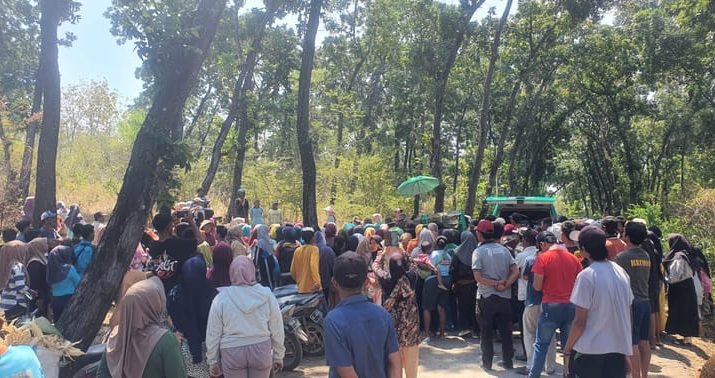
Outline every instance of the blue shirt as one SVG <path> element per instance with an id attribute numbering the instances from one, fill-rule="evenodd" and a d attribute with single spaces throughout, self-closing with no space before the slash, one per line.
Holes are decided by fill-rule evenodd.
<path id="1" fill-rule="evenodd" d="M 449 272 L 451 264 L 452 258 L 448 251 L 444 250 L 436 250 L 431 253 L 430 258 L 433 265 L 437 268 L 440 273 L 441 277 L 450 276 Z"/>
<path id="2" fill-rule="evenodd" d="M 75 266 L 80 277 L 82 277 L 87 269 L 89 265 L 92 260 L 93 255 L 96 249 L 89 241 L 83 240 L 74 246 L 74 253 L 76 262 Z"/>
<path id="3" fill-rule="evenodd" d="M 381 307 L 372 303 L 369 299 L 361 295 L 353 295 L 343 300 L 336 308 L 329 312 L 324 322 L 326 361 L 330 367 L 329 378 L 338 378 L 337 367 L 353 367 L 359 377 L 387 378 L 388 355 L 400 351 L 392 319 L 388 312 Z"/>
<path id="4" fill-rule="evenodd" d="M 543 293 L 540 291 L 536 291 L 533 286 L 534 279 L 534 275 L 532 269 L 535 263 L 536 259 L 536 255 L 528 257 L 525 261 L 524 275 L 529 277 L 527 285 L 527 293 L 525 302 L 525 306 L 529 306 L 540 305 L 542 300 Z"/>
<path id="5" fill-rule="evenodd" d="M 65 279 L 56 283 L 51 285 L 52 295 L 58 297 L 60 296 L 73 295 L 76 289 L 80 282 L 81 278 L 73 265 L 69 270 L 67 275 Z"/>

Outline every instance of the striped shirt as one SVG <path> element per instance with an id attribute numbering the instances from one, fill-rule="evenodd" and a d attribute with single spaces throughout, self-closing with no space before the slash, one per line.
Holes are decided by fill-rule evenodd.
<path id="1" fill-rule="evenodd" d="M 4 310 L 8 310 L 18 305 L 25 307 L 27 307 L 27 300 L 24 295 L 25 291 L 27 290 L 24 266 L 18 262 L 12 268 L 10 278 L 5 288 L 1 291 L 0 308 Z"/>

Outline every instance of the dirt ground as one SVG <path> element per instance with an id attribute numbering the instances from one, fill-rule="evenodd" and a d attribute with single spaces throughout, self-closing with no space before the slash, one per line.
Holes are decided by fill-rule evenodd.
<path id="1" fill-rule="evenodd" d="M 420 350 L 420 361 L 419 376 L 430 378 L 443 378 L 449 373 L 449 378 L 466 377 L 525 377 L 510 371 L 506 371 L 496 364 L 500 359 L 500 346 L 495 346 L 494 372 L 486 372 L 480 368 L 481 355 L 478 339 L 465 339 L 455 336 L 444 338 L 422 343 Z M 715 344 L 701 339 L 694 339 L 694 346 L 686 346 L 675 344 L 672 340 L 668 340 L 665 345 L 654 350 L 650 367 L 650 377 L 655 378 L 688 377 L 698 377 L 700 368 L 715 350 Z M 327 377 L 328 371 L 323 357 L 307 357 L 295 371 L 278 373 L 278 377 Z M 515 347 L 520 355 L 521 349 L 520 340 L 515 338 Z M 562 376 L 561 364 L 558 365 L 557 372 L 551 377 Z M 524 366 L 524 362 L 514 361 L 515 367 Z M 562 360 L 561 354 L 557 354 L 557 363 Z"/>

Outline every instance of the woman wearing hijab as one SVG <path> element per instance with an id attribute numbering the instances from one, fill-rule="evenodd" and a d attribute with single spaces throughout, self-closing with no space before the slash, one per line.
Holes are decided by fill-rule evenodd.
<path id="1" fill-rule="evenodd" d="M 377 278 L 371 268 L 373 259 L 372 258 L 372 252 L 370 246 L 371 238 L 363 237 L 359 243 L 355 252 L 364 259 L 369 269 L 366 286 L 366 295 L 376 304 L 380 304 L 382 300 L 381 288 Z"/>
<path id="2" fill-rule="evenodd" d="M 429 223 L 427 227 L 432 233 L 433 236 L 435 240 L 440 234 L 439 230 L 439 226 L 435 223 Z"/>
<path id="3" fill-rule="evenodd" d="M 381 253 L 372 265 L 374 272 L 379 278 L 383 299 L 383 306 L 390 314 L 393 320 L 400 349 L 400 355 L 406 378 L 413 378 L 417 377 L 419 361 L 419 346 L 420 342 L 419 317 L 414 286 L 416 280 L 415 273 L 409 270 L 409 257 L 397 246 L 388 245 L 383 253 Z M 392 244 L 392 241 L 398 242 L 398 235 L 388 237 L 387 244 Z"/>
<path id="4" fill-rule="evenodd" d="M 119 312 L 119 305 L 129 289 L 131 287 L 135 284 L 148 278 L 146 273 L 130 268 L 124 276 L 121 284 L 120 291 L 118 295 L 115 299 L 115 311 L 113 312 L 109 322 L 110 330 L 119 324 L 120 313 Z"/>
<path id="5" fill-rule="evenodd" d="M 280 285 L 294 284 L 295 282 L 291 276 L 290 269 L 295 251 L 301 246 L 300 242 L 298 241 L 299 235 L 295 228 L 291 226 L 287 226 L 282 230 L 283 240 L 278 245 L 276 249 L 276 256 L 278 260 L 278 264 L 280 269 Z"/>
<path id="6" fill-rule="evenodd" d="M 356 252 L 360 243 L 362 239 L 360 238 L 365 238 L 361 235 L 357 234 L 352 234 L 354 235 L 349 236 L 346 243 L 345 248 L 345 252 L 349 251 Z"/>
<path id="7" fill-rule="evenodd" d="M 413 238 L 409 241 L 405 250 L 408 254 L 411 254 L 415 248 L 419 245 L 420 241 L 419 236 L 421 235 L 421 231 L 425 228 L 423 224 L 419 224 L 415 226 L 414 240 Z"/>
<path id="8" fill-rule="evenodd" d="M 690 343 L 690 337 L 695 337 L 699 335 L 699 322 L 697 296 L 694 278 L 696 269 L 693 268 L 690 256 L 692 248 L 686 238 L 678 233 L 668 236 L 670 251 L 663 261 L 666 272 L 666 281 L 668 285 L 668 316 L 665 328 L 666 333 L 684 336 L 684 343 Z"/>
<path id="9" fill-rule="evenodd" d="M 477 285 L 474 279 L 472 268 L 472 255 L 478 244 L 476 239 L 473 233 L 469 231 L 463 231 L 460 236 L 461 244 L 454 250 L 454 257 L 451 262 L 450 273 L 454 287 L 454 294 L 457 300 L 458 312 L 458 319 L 462 330 L 472 330 L 472 336 L 476 337 L 479 333 L 478 326 L 475 313 Z"/>
<path id="10" fill-rule="evenodd" d="M 280 370 L 285 351 L 283 322 L 278 303 L 270 289 L 259 284 L 255 276 L 256 270 L 250 258 L 239 256 L 232 261 L 230 268 L 231 285 L 222 291 L 214 298 L 210 311 L 206 336 L 207 358 L 212 376 L 218 376 L 222 374 L 226 377 L 248 377 L 265 378 L 270 377 L 271 369 Z"/>
<path id="11" fill-rule="evenodd" d="M 227 243 L 219 242 L 214 248 L 212 252 L 213 267 L 207 271 L 207 278 L 213 287 L 217 289 L 231 285 L 229 273 L 229 269 L 234 256 L 231 248 Z"/>
<path id="12" fill-rule="evenodd" d="M 170 330 L 160 327 L 161 316 L 166 306 L 166 298 L 161 280 L 157 277 L 153 277 L 134 284 L 129 288 L 116 309 L 119 313 L 119 320 L 118 325 L 112 328 L 107 343 L 107 348 L 96 376 L 102 378 L 108 377 L 119 378 L 152 377 L 172 378 L 177 377 L 187 377 L 187 372 L 182 357 L 179 343 Z"/>
<path id="13" fill-rule="evenodd" d="M 80 282 L 81 278 L 73 264 L 74 260 L 74 252 L 71 246 L 60 245 L 54 248 L 48 255 L 47 274 L 47 282 L 50 284 L 52 293 L 52 304 L 53 316 L 55 323 L 59 320 L 63 312 L 76 290 Z"/>
<path id="14" fill-rule="evenodd" d="M 330 222 L 326 224 L 324 228 L 325 238 L 327 245 L 333 249 L 333 251 L 337 253 L 335 240 L 337 236 L 338 232 L 338 229 L 336 224 L 332 222 Z"/>
<path id="15" fill-rule="evenodd" d="M 173 323 L 178 331 L 186 338 L 193 365 L 203 362 L 202 345 L 205 339 L 207 320 L 211 302 L 216 294 L 216 290 L 206 278 L 207 269 L 203 256 L 195 251 L 181 266 L 178 278 L 178 283 L 169 293 L 167 300 L 167 309 Z"/>
<path id="16" fill-rule="evenodd" d="M 321 284 L 326 300 L 330 300 L 331 279 L 332 279 L 333 268 L 336 257 L 336 255 L 332 248 L 327 245 L 323 232 L 319 231 L 315 233 L 315 243 L 319 250 L 319 271 L 321 280 Z"/>
<path id="17" fill-rule="evenodd" d="M 47 316 L 51 293 L 50 288 L 47 282 L 47 253 L 49 249 L 47 239 L 45 238 L 35 238 L 27 244 L 27 253 L 25 265 L 27 269 L 28 279 L 28 286 L 37 293 L 37 298 L 30 304 L 32 309 L 38 308 L 38 316 Z"/>
<path id="18" fill-rule="evenodd" d="M 24 263 L 26 259 L 27 251 L 27 246 L 22 242 L 14 240 L 7 243 L 0 248 L 0 288 L 3 288 L 0 292 L 2 300 L 0 303 L 0 307 L 5 313 L 5 318 L 11 318 L 17 315 L 24 313 L 28 305 L 27 301 L 24 294 L 27 289 L 26 282 L 27 273 Z"/>
<path id="19" fill-rule="evenodd" d="M 263 285 L 272 288 L 278 286 L 278 279 L 280 275 L 280 268 L 277 260 L 274 254 L 275 246 L 269 235 L 269 231 L 268 226 L 261 224 L 255 227 L 256 238 L 256 242 L 253 248 L 252 255 L 254 263 L 258 270 L 259 276 L 258 282 Z"/>
<path id="20" fill-rule="evenodd" d="M 436 237 L 434 235 L 432 231 L 427 228 L 423 228 L 419 234 L 417 246 L 411 251 L 411 257 L 413 260 L 422 253 L 421 248 L 422 243 L 427 242 L 432 246 L 434 246 L 436 241 Z"/>

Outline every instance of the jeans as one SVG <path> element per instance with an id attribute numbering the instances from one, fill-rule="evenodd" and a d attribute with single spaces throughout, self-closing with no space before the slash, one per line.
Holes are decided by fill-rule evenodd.
<path id="1" fill-rule="evenodd" d="M 533 378 L 539 377 L 543 370 L 549 346 L 554 336 L 556 329 L 560 329 L 561 345 L 564 346 L 568 338 L 572 322 L 575 316 L 575 307 L 573 304 L 551 303 L 542 303 L 542 311 L 537 324 L 537 340 L 535 345 L 533 366 L 528 377 Z"/>
<path id="2" fill-rule="evenodd" d="M 530 371 L 533 366 L 534 354 L 534 346 L 536 339 L 537 322 L 541 313 L 541 306 L 539 305 L 526 306 L 523 315 L 524 342 L 527 359 L 527 367 Z M 555 371 L 556 361 L 556 355 L 555 340 L 552 339 L 548 351 L 546 362 L 546 373 Z"/>
<path id="3" fill-rule="evenodd" d="M 512 311 L 510 299 L 504 298 L 495 294 L 485 298 L 480 298 L 477 303 L 479 312 L 478 318 L 481 336 L 480 344 L 482 351 L 482 362 L 485 367 L 491 368 L 494 354 L 493 345 L 494 324 L 495 320 L 502 340 L 502 348 L 503 360 L 506 364 L 511 365 L 513 357 L 512 322 Z"/>

